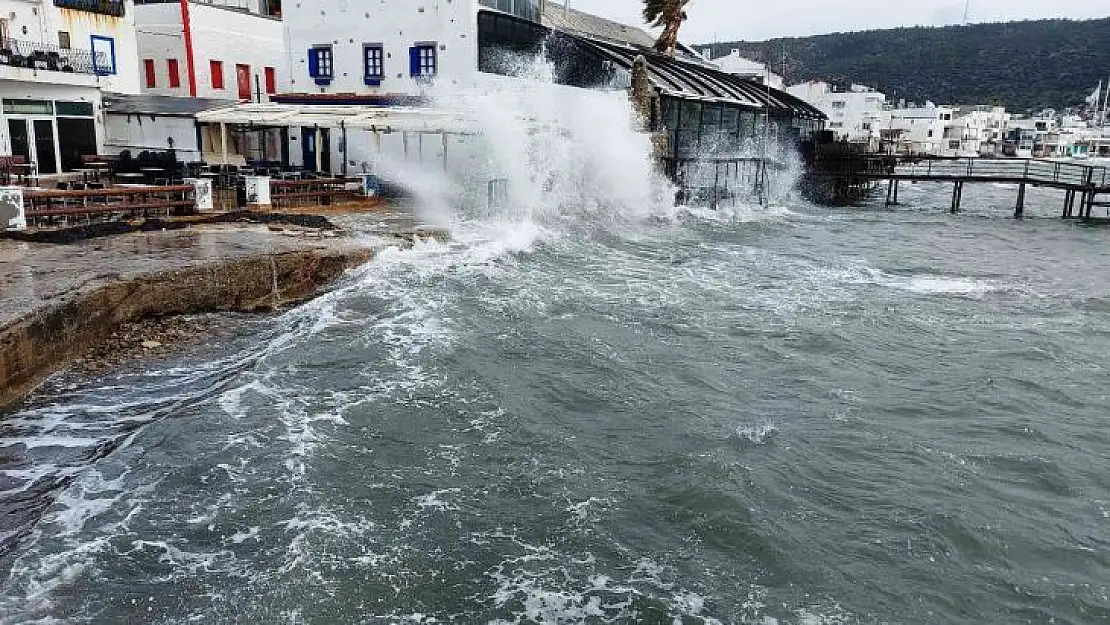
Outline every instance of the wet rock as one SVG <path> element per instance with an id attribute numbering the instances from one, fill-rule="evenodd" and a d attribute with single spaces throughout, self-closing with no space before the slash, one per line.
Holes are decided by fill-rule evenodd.
<path id="1" fill-rule="evenodd" d="M 178 269 L 118 278 L 59 296 L 0 329 L 0 408 L 17 401 L 48 375 L 78 359 L 90 349 L 102 345 L 110 353 L 136 349 L 141 353 L 172 343 L 175 331 L 187 334 L 188 330 L 171 328 L 161 333 L 127 333 L 127 324 L 148 319 L 212 312 L 265 312 L 311 298 L 350 268 L 367 262 L 374 254 L 369 248 L 328 248 L 324 247 L 206 262 Z M 98 370 L 110 366 L 110 358 L 92 359 L 92 368 Z M 158 343 L 159 347 L 146 347 L 146 343 Z"/>

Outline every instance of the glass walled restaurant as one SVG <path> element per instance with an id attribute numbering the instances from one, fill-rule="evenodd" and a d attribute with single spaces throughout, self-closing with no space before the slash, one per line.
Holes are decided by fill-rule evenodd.
<path id="1" fill-rule="evenodd" d="M 660 96 L 660 107 L 652 114 L 651 127 L 666 131 L 669 139 L 668 159 L 721 158 L 740 155 L 765 141 L 789 144 L 811 139 L 824 128 L 826 117 L 820 110 L 791 95 L 721 71 L 699 60 L 667 57 L 635 45 L 554 30 L 514 15 L 482 10 L 478 14 L 479 71 L 512 76 L 522 57 L 543 52 L 553 67 L 556 83 L 583 88 L 628 88 L 631 83 L 631 69 L 637 56 L 643 55 L 648 61 L 649 78 Z M 482 0 L 482 5 L 512 4 L 507 0 Z"/>

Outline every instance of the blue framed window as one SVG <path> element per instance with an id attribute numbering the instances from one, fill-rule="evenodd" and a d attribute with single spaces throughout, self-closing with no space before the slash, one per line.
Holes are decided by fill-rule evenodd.
<path id="1" fill-rule="evenodd" d="M 331 83 L 334 78 L 334 57 L 332 45 L 319 45 L 309 49 L 308 54 L 309 74 L 315 81 L 317 85 L 327 85 Z"/>
<path id="2" fill-rule="evenodd" d="M 384 78 L 384 50 L 382 44 L 365 44 L 363 49 L 364 51 L 364 81 L 367 86 L 379 86 Z"/>
<path id="3" fill-rule="evenodd" d="M 437 45 L 434 43 L 420 44 L 410 47 L 410 75 L 419 78 L 429 78 L 437 75 Z"/>
<path id="4" fill-rule="evenodd" d="M 115 75 L 117 73 L 116 60 L 115 42 L 114 38 L 100 35 L 90 35 L 90 46 L 94 73 L 101 76 Z"/>

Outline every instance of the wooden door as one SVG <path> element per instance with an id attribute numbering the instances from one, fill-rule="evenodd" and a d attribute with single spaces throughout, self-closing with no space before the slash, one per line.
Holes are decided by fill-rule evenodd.
<path id="1" fill-rule="evenodd" d="M 251 70 L 250 65 L 236 64 L 236 74 L 238 90 L 238 99 L 248 101 L 253 100 L 253 90 L 251 84 Z"/>

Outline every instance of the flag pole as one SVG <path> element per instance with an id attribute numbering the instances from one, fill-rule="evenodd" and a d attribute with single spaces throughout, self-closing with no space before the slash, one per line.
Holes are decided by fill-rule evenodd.
<path id="1" fill-rule="evenodd" d="M 1110 102 L 1110 79 L 1108 79 L 1106 92 L 1107 91 L 1106 97 L 1105 97 L 1100 119 L 1100 128 L 1105 126 L 1107 107 Z"/>

